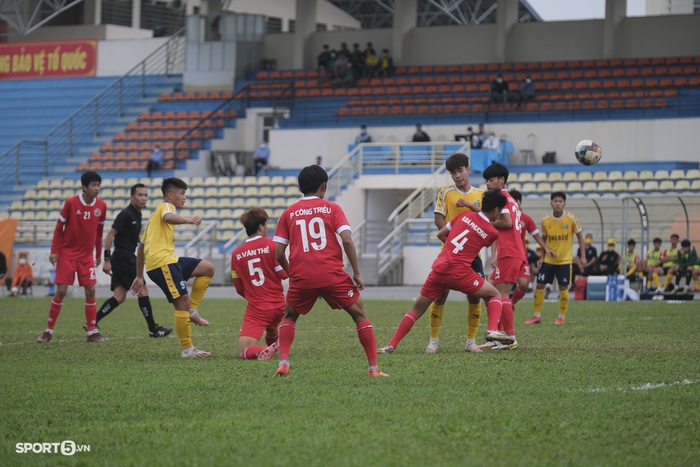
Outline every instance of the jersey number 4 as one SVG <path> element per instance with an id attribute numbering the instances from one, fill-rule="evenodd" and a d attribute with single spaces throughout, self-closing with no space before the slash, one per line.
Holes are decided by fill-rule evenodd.
<path id="1" fill-rule="evenodd" d="M 470 231 L 469 229 L 466 229 L 460 233 L 451 240 L 451 242 L 455 247 L 452 252 L 456 254 L 463 250 L 465 243 L 469 240 L 466 237 Z"/>
<path id="2" fill-rule="evenodd" d="M 310 247 L 317 251 L 323 250 L 327 244 L 327 238 L 324 224 L 321 218 L 317 217 L 314 217 L 307 223 L 305 219 L 298 219 L 295 224 L 299 226 L 302 239 L 303 252 L 307 252 L 310 251 Z"/>

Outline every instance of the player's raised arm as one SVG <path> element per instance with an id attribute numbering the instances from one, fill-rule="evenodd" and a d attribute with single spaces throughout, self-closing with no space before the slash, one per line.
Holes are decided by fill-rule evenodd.
<path id="1" fill-rule="evenodd" d="M 163 221 L 169 224 L 180 225 L 185 224 L 189 224 L 200 225 L 202 220 L 201 216 L 186 217 L 170 212 L 163 215 Z"/>

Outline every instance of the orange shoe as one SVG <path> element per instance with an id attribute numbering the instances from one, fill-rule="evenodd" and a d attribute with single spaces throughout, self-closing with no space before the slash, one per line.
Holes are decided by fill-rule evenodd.
<path id="1" fill-rule="evenodd" d="M 376 377 L 389 377 L 389 375 L 385 373 L 380 370 L 369 370 L 369 375 L 367 375 L 371 378 Z"/>
<path id="2" fill-rule="evenodd" d="M 563 325 L 565 322 L 564 318 L 562 317 L 558 317 L 554 324 L 557 325 Z"/>
<path id="3" fill-rule="evenodd" d="M 541 324 L 541 318 L 538 316 L 533 316 L 533 317 L 525 322 L 524 323 L 525 325 L 540 324 Z"/>
<path id="4" fill-rule="evenodd" d="M 280 363 L 280 364 L 274 376 L 274 377 L 283 376 L 288 376 L 289 374 L 289 363 L 285 361 L 281 362 Z"/>

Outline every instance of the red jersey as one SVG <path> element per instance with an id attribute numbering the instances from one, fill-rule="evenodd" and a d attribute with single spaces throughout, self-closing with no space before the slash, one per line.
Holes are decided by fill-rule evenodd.
<path id="1" fill-rule="evenodd" d="M 528 232 L 532 237 L 540 232 L 539 231 L 535 222 L 530 216 L 525 213 L 521 211 L 521 223 L 520 221 L 522 238 L 523 243 Z"/>
<path id="2" fill-rule="evenodd" d="M 231 268 L 234 279 L 239 278 L 243 281 L 246 299 L 251 306 L 259 310 L 277 309 L 284 306 L 285 301 L 281 279 L 276 274 L 282 269 L 275 257 L 276 245 L 272 240 L 266 237 L 257 236 L 248 239 L 240 246 L 233 251 L 231 261 Z"/>
<path id="3" fill-rule="evenodd" d="M 471 270 L 471 264 L 483 247 L 487 247 L 493 244 L 495 240 L 499 238 L 499 231 L 495 228 L 484 214 L 480 212 L 466 212 L 459 215 L 446 225 L 450 231 L 444 247 L 432 265 L 432 270 L 440 274 L 458 277 L 464 275 Z"/>
<path id="4" fill-rule="evenodd" d="M 51 254 L 57 254 L 60 258 L 70 260 L 93 260 L 101 256 L 103 227 L 106 219 L 106 202 L 96 197 L 89 205 L 84 202 L 83 194 L 67 198 L 60 214 L 54 233 L 51 249 Z"/>
<path id="5" fill-rule="evenodd" d="M 521 218 L 522 214 L 517 203 L 508 192 L 506 189 L 502 189 L 502 193 L 506 196 L 507 202 L 502 212 L 510 214 L 512 221 L 512 227 L 508 229 L 499 229 L 499 237 L 497 258 L 517 258 L 526 261 L 522 230 Z"/>
<path id="6" fill-rule="evenodd" d="M 335 203 L 313 196 L 304 198 L 287 208 L 279 220 L 273 241 L 290 247 L 289 264 L 290 281 L 297 287 L 304 289 L 317 288 L 333 285 L 345 279 L 347 275 L 344 269 L 342 248 L 335 235 L 350 229 L 349 223 L 340 206 Z"/>

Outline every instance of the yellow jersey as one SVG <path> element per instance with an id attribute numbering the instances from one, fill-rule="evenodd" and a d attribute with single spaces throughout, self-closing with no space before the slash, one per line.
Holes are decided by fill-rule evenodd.
<path id="1" fill-rule="evenodd" d="M 545 255 L 544 262 L 555 265 L 572 264 L 574 237 L 582 230 L 578 220 L 574 215 L 566 211 L 564 211 L 561 217 L 557 218 L 550 214 L 544 217 L 542 223 L 542 235 L 545 237 L 546 245 L 556 253 L 557 257 L 553 258 L 548 254 Z"/>
<path id="2" fill-rule="evenodd" d="M 438 196 L 434 213 L 438 213 L 445 216 L 445 223 L 450 222 L 460 214 L 471 210 L 466 207 L 458 207 L 456 204 L 459 199 L 463 199 L 480 209 L 484 193 L 483 191 L 472 186 L 467 192 L 463 192 L 453 185 L 443 187 L 440 191 Z"/>
<path id="3" fill-rule="evenodd" d="M 174 241 L 174 233 L 175 225 L 166 223 L 163 218 L 165 214 L 170 213 L 176 214 L 176 210 L 173 204 L 167 203 L 161 203 L 155 210 L 151 216 L 140 241 L 144 244 L 144 250 L 146 271 L 153 270 L 169 264 L 178 263 L 178 258 L 174 253 L 175 246 Z"/>

